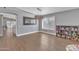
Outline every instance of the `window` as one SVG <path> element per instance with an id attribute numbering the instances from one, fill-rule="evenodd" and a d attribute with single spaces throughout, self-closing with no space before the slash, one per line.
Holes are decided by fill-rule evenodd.
<path id="1" fill-rule="evenodd" d="M 23 25 L 35 25 L 37 21 L 36 22 L 35 18 L 25 17 L 23 17 Z"/>
<path id="2" fill-rule="evenodd" d="M 55 30 L 55 16 L 51 17 L 47 17 L 43 18 L 42 23 L 42 29 L 53 30 Z"/>

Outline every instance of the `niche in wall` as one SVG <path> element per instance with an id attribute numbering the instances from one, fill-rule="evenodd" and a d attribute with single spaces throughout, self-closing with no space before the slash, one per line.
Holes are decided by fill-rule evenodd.
<path id="1" fill-rule="evenodd" d="M 25 17 L 24 15 L 23 20 L 23 25 L 34 25 L 38 22 L 34 19 L 36 18 Z"/>

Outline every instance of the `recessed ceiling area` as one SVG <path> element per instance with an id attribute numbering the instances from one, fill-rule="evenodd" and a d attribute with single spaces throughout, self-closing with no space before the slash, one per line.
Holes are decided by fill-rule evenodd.
<path id="1" fill-rule="evenodd" d="M 44 15 L 54 13 L 64 11 L 75 9 L 77 9 L 77 7 L 17 7 L 17 8 L 27 12 L 32 13 L 36 15 Z"/>

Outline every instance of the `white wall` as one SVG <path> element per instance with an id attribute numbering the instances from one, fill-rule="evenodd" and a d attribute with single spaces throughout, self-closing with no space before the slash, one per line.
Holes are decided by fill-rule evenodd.
<path id="1" fill-rule="evenodd" d="M 56 13 L 48 15 L 45 15 L 45 17 L 48 17 L 55 16 L 56 21 L 56 25 L 73 25 L 71 26 L 75 25 L 79 25 L 79 9 L 74 9 L 72 10 L 61 12 Z"/>
<path id="2" fill-rule="evenodd" d="M 36 25 L 23 25 L 23 16 L 30 17 L 34 18 L 35 16 L 35 15 L 28 13 L 22 12 L 21 10 L 21 14 L 18 14 L 17 17 L 17 36 L 24 34 L 30 33 L 33 32 L 37 32 L 38 30 L 38 21 Z"/>
<path id="3" fill-rule="evenodd" d="M 72 26 L 75 25 L 79 25 L 79 9 L 77 9 L 73 10 L 64 12 L 61 12 L 57 14 L 55 14 L 56 20 L 56 25 L 68 25 Z"/>
<path id="4" fill-rule="evenodd" d="M 27 33 L 36 32 L 38 31 L 38 21 L 36 25 L 23 25 L 23 16 L 25 16 L 24 13 L 19 15 L 18 15 L 17 19 L 18 18 L 17 20 L 18 24 L 17 23 L 17 28 L 18 32 L 17 30 L 17 36 L 19 33 L 19 35 Z M 27 13 L 27 15 L 28 15 L 28 14 Z M 30 15 L 29 14 L 29 16 L 30 16 Z"/>

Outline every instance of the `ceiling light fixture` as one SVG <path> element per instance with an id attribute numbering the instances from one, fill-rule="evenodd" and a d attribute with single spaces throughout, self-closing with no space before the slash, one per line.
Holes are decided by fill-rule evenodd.
<path id="1" fill-rule="evenodd" d="M 42 10 L 39 8 L 36 9 L 41 12 Z"/>
<path id="2" fill-rule="evenodd" d="M 5 8 L 7 7 L 2 7 Z"/>

